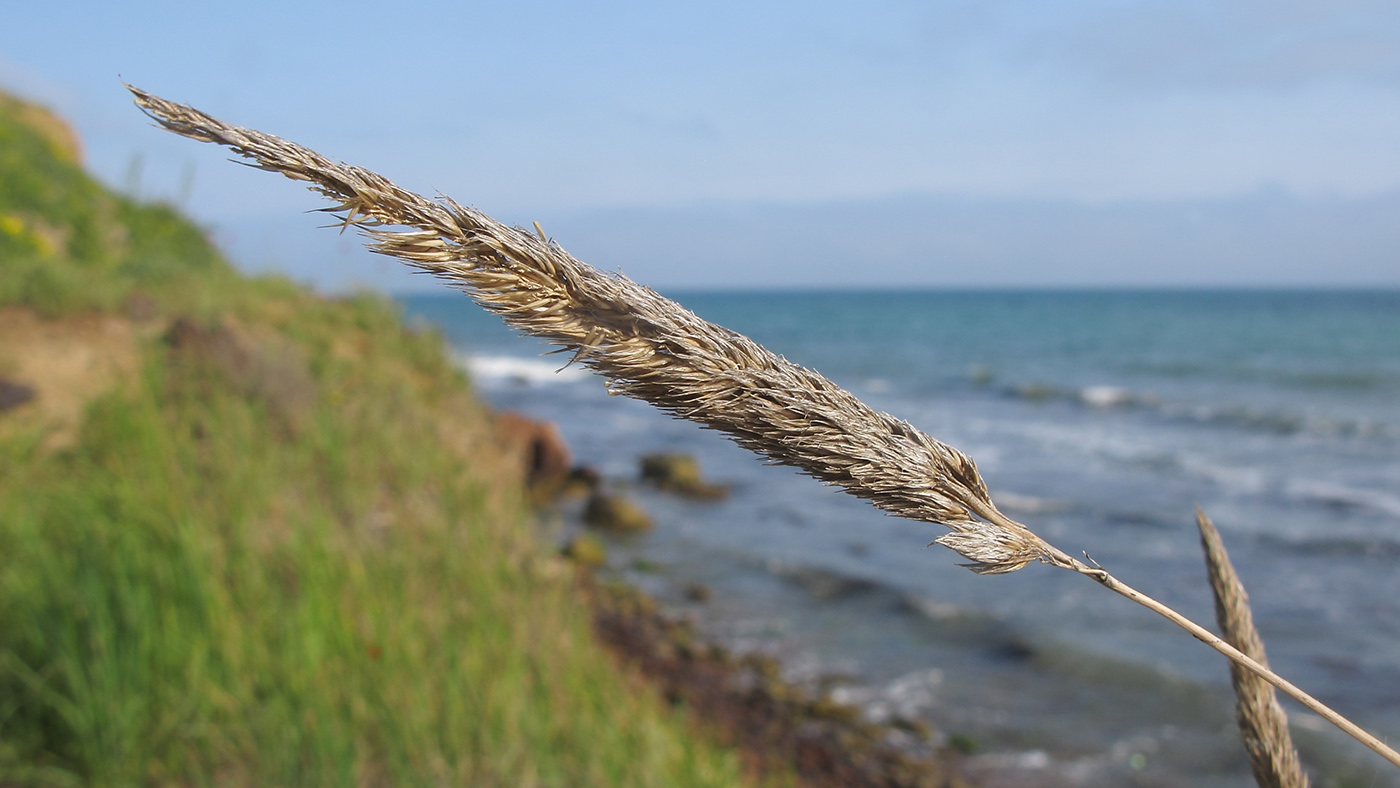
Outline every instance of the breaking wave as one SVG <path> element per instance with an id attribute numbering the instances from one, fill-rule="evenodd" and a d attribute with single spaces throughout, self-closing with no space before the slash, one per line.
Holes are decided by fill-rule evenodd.
<path id="1" fill-rule="evenodd" d="M 581 366 L 565 365 L 564 360 L 547 360 L 509 356 L 473 356 L 459 355 L 457 360 L 477 382 L 489 384 L 511 384 L 521 386 L 546 386 L 578 382 L 592 377 L 593 373 Z"/>

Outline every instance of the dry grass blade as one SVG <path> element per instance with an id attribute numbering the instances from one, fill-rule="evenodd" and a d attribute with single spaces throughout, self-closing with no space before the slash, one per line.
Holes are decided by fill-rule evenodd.
<path id="1" fill-rule="evenodd" d="M 1302 768 L 1288 728 L 1287 717 L 1277 701 L 1273 687 L 1251 672 L 1231 662 L 1231 675 L 1237 701 L 1237 720 L 1256 781 L 1261 788 L 1305 788 L 1310 784 Z M 1202 510 L 1197 507 L 1196 516 L 1207 566 L 1209 582 L 1214 595 L 1217 621 L 1225 639 L 1234 646 L 1263 665 L 1268 665 L 1263 642 L 1254 626 L 1247 593 L 1234 570 L 1216 528 Z"/>
<path id="2" fill-rule="evenodd" d="M 727 434 L 741 446 L 861 497 L 891 514 L 944 525 L 951 530 L 935 541 L 967 557 L 971 570 L 984 574 L 1009 573 L 1037 561 L 1078 572 L 1163 616 L 1306 705 L 1399 767 L 1400 754 L 1194 622 L 1116 579 L 1104 569 L 1075 560 L 997 510 L 972 459 L 897 418 L 872 409 L 816 372 L 792 363 L 739 334 L 703 320 L 674 302 L 620 275 L 604 273 L 576 259 L 541 234 L 506 225 L 446 198 L 435 202 L 402 189 L 376 173 L 336 161 L 272 135 L 224 123 L 204 113 L 128 86 L 140 108 L 168 130 L 193 139 L 225 145 L 262 168 L 303 182 L 332 201 L 329 211 L 367 235 L 371 249 L 438 276 L 516 329 L 549 340 L 607 378 L 611 391 L 641 399 L 677 416 Z"/>

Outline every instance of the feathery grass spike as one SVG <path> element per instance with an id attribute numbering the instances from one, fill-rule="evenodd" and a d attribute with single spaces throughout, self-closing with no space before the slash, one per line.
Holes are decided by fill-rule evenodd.
<path id="1" fill-rule="evenodd" d="M 255 161 L 255 166 L 304 181 L 336 203 L 332 210 L 365 232 L 373 249 L 443 278 L 518 330 L 549 339 L 607 378 L 613 391 L 640 398 L 676 415 L 728 434 L 746 448 L 842 488 L 894 514 L 947 525 L 952 532 L 937 540 L 968 558 L 974 571 L 1001 574 L 1053 556 L 1057 551 L 996 509 L 971 458 L 900 420 L 872 409 L 819 374 L 787 361 L 743 336 L 703 320 L 649 288 L 581 263 L 542 235 L 499 223 L 482 213 L 445 199 L 440 204 L 406 191 L 373 172 L 334 161 L 270 135 L 230 126 L 202 113 L 132 89 L 142 107 L 166 128 L 192 138 L 222 144 Z"/>
<path id="2" fill-rule="evenodd" d="M 1278 703 L 1274 689 L 1259 677 L 1231 662 L 1231 676 L 1237 700 L 1237 720 L 1256 781 L 1260 788 L 1308 788 L 1308 778 L 1302 769 L 1289 732 L 1286 714 Z M 1208 571 L 1209 582 L 1214 595 L 1217 622 L 1226 640 L 1263 665 L 1268 665 L 1263 643 L 1253 623 L 1248 596 L 1233 567 L 1216 528 L 1201 509 L 1196 508 L 1196 517 Z"/>
<path id="3" fill-rule="evenodd" d="M 328 209 L 365 234 L 369 248 L 443 279 L 515 329 L 551 341 L 609 380 L 610 391 L 632 396 L 718 432 L 775 463 L 789 465 L 898 516 L 945 525 L 950 531 L 934 541 L 968 558 L 967 567 L 980 574 L 1006 574 L 1038 561 L 1077 572 L 1167 618 L 1233 661 L 1253 671 L 1400 767 L 1400 754 L 1191 620 L 1116 579 L 1099 565 L 1089 566 L 1056 548 L 997 510 L 972 459 L 899 419 L 873 409 L 817 373 L 788 361 L 740 334 L 711 323 L 623 275 L 602 272 L 570 256 L 560 245 L 444 197 L 438 203 L 403 189 L 377 173 L 335 161 L 270 134 L 231 125 L 188 106 L 170 102 L 129 85 L 138 106 L 167 130 L 196 140 L 221 144 L 253 161 L 251 165 L 301 181 L 333 202 Z"/>

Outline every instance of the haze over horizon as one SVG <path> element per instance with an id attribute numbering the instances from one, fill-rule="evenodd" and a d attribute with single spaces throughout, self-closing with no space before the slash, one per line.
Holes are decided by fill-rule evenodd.
<path id="1" fill-rule="evenodd" d="M 398 291 L 436 286 L 360 249 L 357 239 L 317 229 L 319 200 L 291 182 L 226 163 L 227 153 L 155 130 L 130 104 L 121 80 L 380 172 L 410 189 L 447 194 L 514 224 L 536 221 L 579 258 L 660 288 L 1400 286 L 1400 7 L 1386 2 L 1028 2 L 770 3 L 667 7 L 643 3 L 407 4 L 390 13 L 366 3 L 304 3 L 289 7 L 253 0 L 234 7 L 60 2 L 36 4 L 0 30 L 0 87 L 55 108 L 82 136 L 91 170 L 109 184 L 184 207 L 248 270 L 275 269 L 330 290 L 363 284 Z"/>

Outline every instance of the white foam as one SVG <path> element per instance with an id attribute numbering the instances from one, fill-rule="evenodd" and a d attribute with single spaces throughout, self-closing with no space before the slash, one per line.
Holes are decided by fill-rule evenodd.
<path id="1" fill-rule="evenodd" d="M 964 616 L 964 611 L 957 605 L 932 599 L 918 594 L 911 593 L 905 596 L 905 602 L 918 613 L 933 621 L 951 621 Z"/>
<path id="2" fill-rule="evenodd" d="M 1182 452 L 1174 456 L 1175 460 L 1183 470 L 1197 477 L 1206 479 L 1235 494 L 1260 494 L 1266 491 L 1270 483 L 1270 475 L 1262 468 L 1218 462 L 1210 456 L 1191 452 Z"/>
<path id="3" fill-rule="evenodd" d="M 1104 408 L 1118 407 L 1134 403 L 1137 399 L 1129 389 L 1112 386 L 1091 386 L 1083 389 L 1079 392 L 1079 397 L 1082 402 L 1093 407 Z"/>
<path id="4" fill-rule="evenodd" d="M 975 756 L 967 760 L 978 766 L 993 769 L 1034 770 L 1043 770 L 1049 768 L 1053 762 L 1048 753 L 1038 749 L 1026 751 L 999 753 L 993 753 Z"/>
<path id="5" fill-rule="evenodd" d="M 578 365 L 564 366 L 565 359 L 553 360 L 507 356 L 458 356 L 458 362 L 463 365 L 474 379 L 484 382 L 510 382 L 518 385 L 539 386 L 576 382 L 590 377 L 593 373 Z"/>
<path id="6" fill-rule="evenodd" d="M 1295 496 L 1321 502 L 1366 508 L 1395 517 L 1400 519 L 1400 496 L 1377 490 L 1360 489 L 1329 482 L 1295 480 L 1287 485 L 1287 492 Z"/>
<path id="7" fill-rule="evenodd" d="M 922 713 L 936 704 L 938 699 L 937 694 L 944 681 L 944 673 L 939 669 L 933 668 L 904 674 L 884 687 L 856 686 L 852 685 L 835 687 L 830 693 L 830 698 L 838 704 L 859 706 L 869 720 L 878 723 L 887 723 L 895 719 L 917 719 Z"/>

